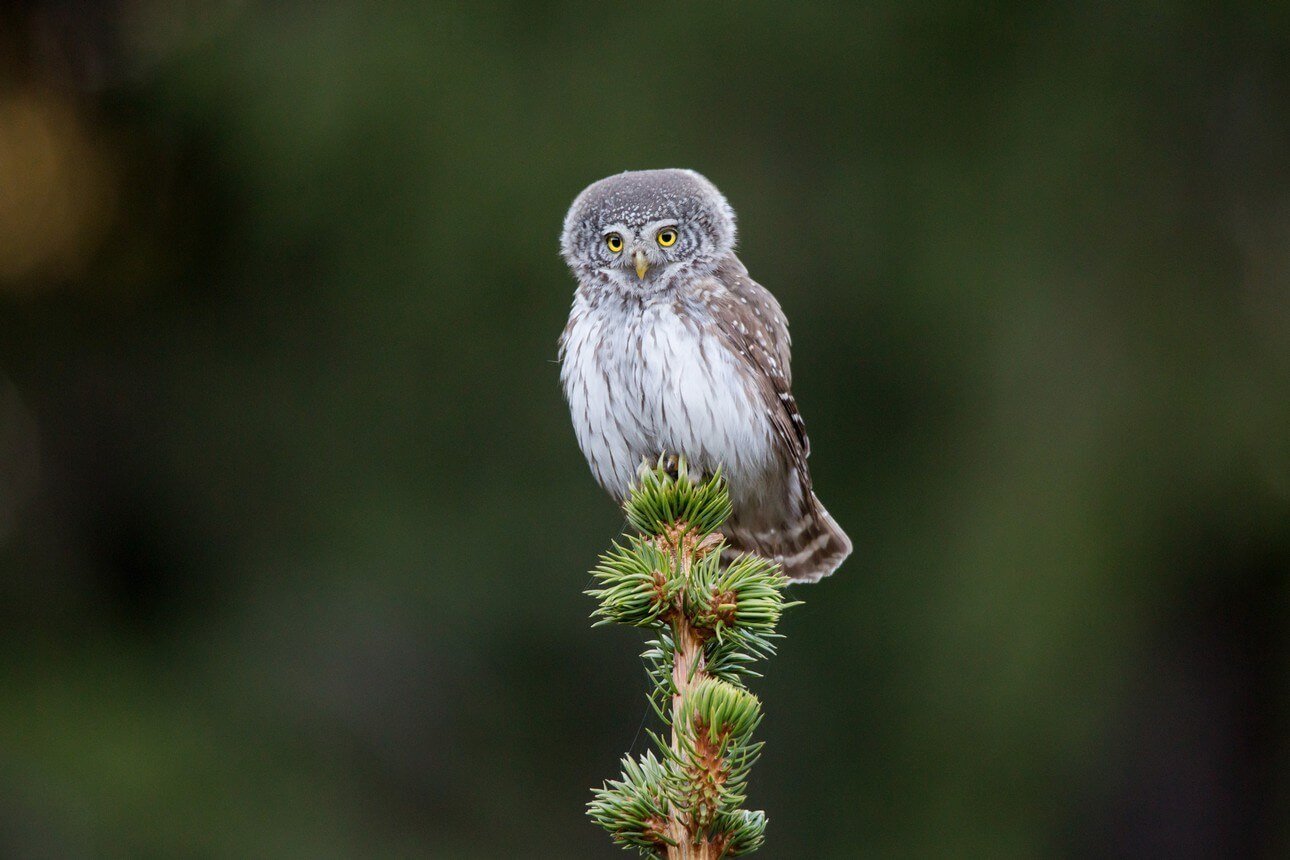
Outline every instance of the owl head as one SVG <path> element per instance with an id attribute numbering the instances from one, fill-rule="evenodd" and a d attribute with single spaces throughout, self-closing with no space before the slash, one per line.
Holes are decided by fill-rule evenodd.
<path id="1" fill-rule="evenodd" d="M 582 283 L 599 286 L 625 295 L 642 296 L 662 292 L 712 270 L 720 259 L 732 251 L 736 234 L 734 213 L 725 198 L 708 179 L 691 170 L 666 169 L 626 172 L 597 181 L 581 192 L 573 203 L 565 219 L 560 245 L 563 257 Z"/>

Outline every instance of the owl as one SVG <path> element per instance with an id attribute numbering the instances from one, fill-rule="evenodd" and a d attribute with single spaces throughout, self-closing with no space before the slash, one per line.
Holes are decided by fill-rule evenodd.
<path id="1" fill-rule="evenodd" d="M 832 573 L 851 552 L 851 542 L 814 494 L 807 459 L 811 447 L 791 389 L 790 340 L 785 316 L 772 293 L 754 281 L 734 252 L 736 233 L 733 209 L 713 184 L 694 170 L 667 169 L 626 172 L 597 181 L 578 194 L 567 214 L 561 238 L 561 253 L 578 282 L 569 319 L 559 343 L 562 382 L 579 444 L 598 483 L 620 502 L 626 499 L 640 464 L 668 455 L 685 457 L 692 468 L 709 475 L 719 467 L 729 486 L 733 514 L 723 528 L 728 553 L 751 552 L 780 563 L 791 581 L 814 582 Z"/>

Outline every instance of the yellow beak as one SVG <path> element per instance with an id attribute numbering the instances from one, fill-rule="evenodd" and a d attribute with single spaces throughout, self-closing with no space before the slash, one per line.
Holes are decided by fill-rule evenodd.
<path id="1" fill-rule="evenodd" d="M 635 269 L 639 279 L 642 281 L 649 267 L 649 263 L 644 252 L 644 251 L 637 249 L 634 254 Z"/>

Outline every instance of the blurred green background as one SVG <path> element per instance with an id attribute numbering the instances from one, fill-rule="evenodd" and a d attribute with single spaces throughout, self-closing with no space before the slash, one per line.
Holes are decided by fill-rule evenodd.
<path id="1" fill-rule="evenodd" d="M 771 815 L 767 856 L 1286 856 L 1290 851 L 1290 10 L 1286 3 L 433 3 L 45 1 L 0 11 L 0 855 L 16 857 L 618 857 L 583 812 L 590 791 L 644 744 L 645 682 L 636 631 L 589 628 L 586 571 L 622 524 L 579 455 L 557 382 L 556 346 L 573 290 L 555 243 L 567 204 L 590 181 L 627 168 L 690 166 L 712 178 L 740 213 L 742 259 L 781 300 L 796 334 L 796 390 L 812 436 L 817 490 L 858 546 L 850 563 L 821 586 L 796 588 L 782 652 L 755 686 L 768 708 L 749 804 Z"/>

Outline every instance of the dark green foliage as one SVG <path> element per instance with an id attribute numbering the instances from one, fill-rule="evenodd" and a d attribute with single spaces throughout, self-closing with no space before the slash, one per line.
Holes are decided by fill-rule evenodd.
<path id="1" fill-rule="evenodd" d="M 709 673 L 732 682 L 745 675 L 757 675 L 750 668 L 751 663 L 774 654 L 775 629 L 783 610 L 800 602 L 785 602 L 782 593 L 785 584 L 776 565 L 758 556 L 742 555 L 726 566 L 721 565 L 719 553 L 713 553 L 694 565 L 684 595 L 686 608 L 698 626 L 711 630 L 715 641 L 709 643 L 705 656 Z"/>
<path id="2" fill-rule="evenodd" d="M 728 834 L 729 838 L 725 850 L 726 856 L 735 856 L 747 854 L 757 850 L 764 844 L 767 819 L 762 811 L 737 810 L 732 812 L 723 812 L 718 815 L 716 828 Z"/>
<path id="3" fill-rule="evenodd" d="M 638 484 L 624 506 L 629 525 L 642 534 L 661 535 L 679 526 L 687 533 L 709 534 L 716 531 L 731 513 L 730 502 L 725 483 L 719 472 L 705 482 L 695 482 L 688 473 L 686 462 L 683 458 L 678 461 L 675 476 L 665 470 L 661 459 L 658 468 L 641 470 Z"/>
<path id="4" fill-rule="evenodd" d="M 786 605 L 782 594 L 787 582 L 773 563 L 747 554 L 723 565 L 718 529 L 730 511 L 729 495 L 719 474 L 699 483 L 691 479 L 683 460 L 672 474 L 660 461 L 658 469 L 644 469 L 625 507 L 630 523 L 642 532 L 604 554 L 592 574 L 600 586 L 587 592 L 598 600 L 598 625 L 612 621 L 654 629 L 657 634 L 642 655 L 653 683 L 650 705 L 672 732 L 672 743 L 651 732 L 660 750 L 660 759 L 648 754 L 638 762 L 625 758 L 623 776 L 596 790 L 588 813 L 622 845 L 661 854 L 679 838 L 687 838 L 714 857 L 748 853 L 764 843 L 766 815 L 742 810 L 749 771 L 762 746 L 751 738 L 761 719 L 760 701 L 742 686 L 753 662 L 774 653 L 774 629 Z"/>
<path id="5" fill-rule="evenodd" d="M 613 835 L 615 841 L 623 846 L 643 849 L 643 853 L 651 853 L 661 844 L 675 844 L 663 830 L 667 820 L 669 802 L 667 790 L 671 771 L 666 759 L 662 763 L 649 751 L 639 761 L 623 757 L 623 779 L 609 781 L 602 789 L 593 789 L 595 798 L 589 805 L 589 816 Z"/>
<path id="6" fill-rule="evenodd" d="M 752 733 L 761 721 L 760 702 L 753 694 L 726 681 L 714 678 L 706 678 L 689 689 L 682 698 L 677 735 L 680 749 L 671 756 L 676 776 L 676 792 L 698 827 L 711 832 L 720 832 L 715 826 L 722 815 L 738 811 L 745 798 L 743 793 L 751 766 L 757 759 L 762 744 L 751 742 Z"/>
<path id="7" fill-rule="evenodd" d="M 597 624 L 615 622 L 638 626 L 652 626 L 672 607 L 678 589 L 684 584 L 674 575 L 675 562 L 670 556 L 647 541 L 637 537 L 629 537 L 627 547 L 616 545 L 613 550 L 603 556 L 592 574 L 603 587 L 586 592 L 601 602 L 594 614 L 602 619 Z"/>

